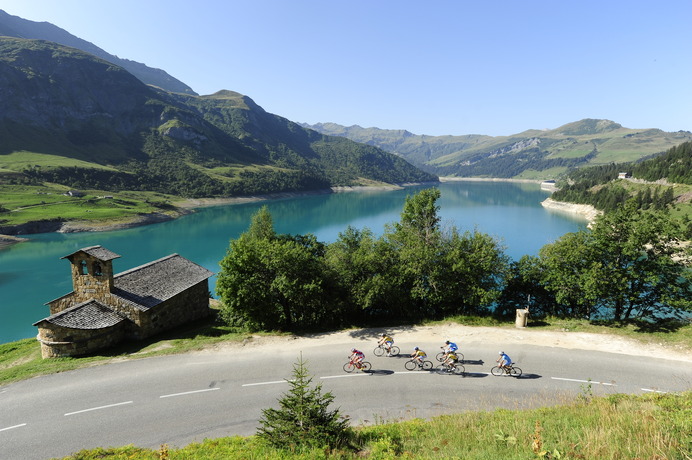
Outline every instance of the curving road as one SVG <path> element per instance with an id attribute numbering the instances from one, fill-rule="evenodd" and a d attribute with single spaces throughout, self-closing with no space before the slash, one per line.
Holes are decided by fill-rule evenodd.
<path id="1" fill-rule="evenodd" d="M 164 443 L 179 447 L 205 438 L 254 434 L 262 408 L 277 407 L 276 401 L 289 387 L 284 379 L 291 378 L 294 363 L 301 351 L 315 382 L 335 395 L 335 405 L 356 424 L 412 417 L 427 417 L 459 411 L 500 407 L 522 408 L 559 403 L 589 390 L 596 395 L 615 393 L 671 392 L 692 389 L 692 371 L 688 362 L 599 352 L 526 345 L 510 354 L 525 373 L 520 379 L 488 375 L 498 352 L 497 344 L 474 345 L 462 348 L 465 358 L 466 376 L 440 375 L 432 372 L 404 370 L 405 357 L 377 358 L 371 353 L 375 340 L 361 344 L 374 368 L 370 374 L 345 374 L 341 369 L 351 346 L 343 343 L 329 349 L 318 342 L 259 351 L 243 348 L 232 351 L 199 353 L 128 361 L 36 378 L 0 387 L 0 456 L 1 460 L 40 459 L 63 456 L 85 448 L 128 445 L 157 448 Z M 432 356 L 439 350 L 438 343 L 420 343 Z"/>

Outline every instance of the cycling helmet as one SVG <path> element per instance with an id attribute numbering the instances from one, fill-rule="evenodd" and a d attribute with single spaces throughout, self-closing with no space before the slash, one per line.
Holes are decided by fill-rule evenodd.
<path id="1" fill-rule="evenodd" d="M 415 348 L 414 346 L 414 351 L 418 351 L 419 349 L 420 348 L 416 346 Z"/>
<path id="2" fill-rule="evenodd" d="M 356 350 L 357 349 L 353 348 L 352 347 L 351 352 L 355 352 Z"/>
<path id="3" fill-rule="evenodd" d="M 504 354 L 504 351 L 499 351 L 499 354 L 502 355 Z"/>
<path id="4" fill-rule="evenodd" d="M 445 342 L 448 346 L 450 343 L 450 341 L 448 340 Z"/>
<path id="5" fill-rule="evenodd" d="M 381 337 L 385 337 L 386 335 L 387 334 L 383 333 L 382 332 Z"/>

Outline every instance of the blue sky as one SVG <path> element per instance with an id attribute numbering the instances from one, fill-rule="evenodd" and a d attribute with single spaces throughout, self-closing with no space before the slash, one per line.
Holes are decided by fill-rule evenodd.
<path id="1" fill-rule="evenodd" d="M 550 129 L 585 118 L 607 118 L 630 128 L 659 128 L 667 131 L 692 130 L 692 1 L 588 0 L 498 1 L 317 0 L 0 0 L 0 9 L 29 20 L 50 22 L 116 55 L 163 69 L 203 95 L 226 89 L 245 94 L 268 111 L 298 122 L 325 122 L 410 131 L 427 135 L 464 134 L 509 135 L 529 129 Z"/>

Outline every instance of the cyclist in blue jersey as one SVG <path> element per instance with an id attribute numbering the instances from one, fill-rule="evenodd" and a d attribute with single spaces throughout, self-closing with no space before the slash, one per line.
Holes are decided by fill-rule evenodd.
<path id="1" fill-rule="evenodd" d="M 503 351 L 498 352 L 500 356 L 497 360 L 499 367 L 503 369 L 507 368 L 512 362 L 511 358 Z"/>

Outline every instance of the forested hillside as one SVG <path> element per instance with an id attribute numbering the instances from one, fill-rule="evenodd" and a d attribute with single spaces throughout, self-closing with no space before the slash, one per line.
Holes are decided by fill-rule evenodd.
<path id="1" fill-rule="evenodd" d="M 0 36 L 5 36 L 18 38 L 46 40 L 79 49 L 114 64 L 122 67 L 146 84 L 155 86 L 171 92 L 180 92 L 190 94 L 196 94 L 189 86 L 173 77 L 163 70 L 149 67 L 144 64 L 134 61 L 120 58 L 107 52 L 93 44 L 77 37 L 62 29 L 48 22 L 37 22 L 28 20 L 8 14 L 0 9 Z"/>
<path id="2" fill-rule="evenodd" d="M 152 191 L 188 197 L 233 196 L 263 193 L 323 189 L 330 186 L 436 181 L 437 177 L 423 172 L 401 159 L 378 148 L 320 134 L 264 110 L 247 97 L 227 91 L 203 97 L 170 93 L 145 85 L 122 68 L 78 50 L 45 41 L 1 37 L 0 43 L 0 101 L 3 111 L 0 115 L 0 182 L 9 185 L 55 183 L 78 189 L 92 189 L 112 192 L 126 190 Z"/>
<path id="3" fill-rule="evenodd" d="M 321 123 L 313 125 L 302 125 L 326 134 L 336 135 L 377 146 L 403 157 L 425 170 L 441 176 L 551 179 L 555 179 L 568 170 L 580 167 L 631 161 L 662 152 L 680 143 L 692 140 L 692 133 L 687 131 L 670 133 L 655 129 L 629 129 L 609 120 L 585 119 L 550 130 L 530 130 L 509 136 L 459 135 L 438 136 L 416 135 L 404 130 L 386 130 L 356 126 L 346 127 L 332 123 Z"/>
<path id="4" fill-rule="evenodd" d="M 663 209 L 671 205 L 689 207 L 692 182 L 692 142 L 686 142 L 670 149 L 664 154 L 638 162 L 615 164 L 573 170 L 559 184 L 560 190 L 554 193 L 552 198 L 559 201 L 588 204 L 605 211 L 610 211 L 621 205 L 629 198 L 635 198 L 640 208 Z M 627 175 L 627 179 L 618 179 L 620 172 Z"/>

